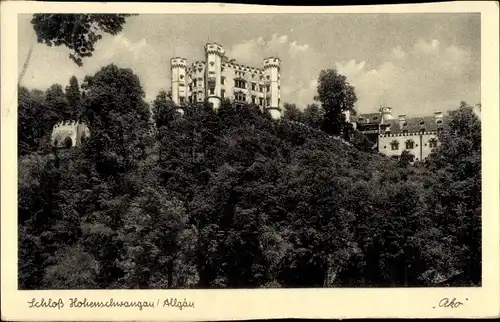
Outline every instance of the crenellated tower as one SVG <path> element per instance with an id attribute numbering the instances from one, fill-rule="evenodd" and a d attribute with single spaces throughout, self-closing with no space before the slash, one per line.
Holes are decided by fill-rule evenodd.
<path id="1" fill-rule="evenodd" d="M 222 46 L 214 42 L 205 44 L 206 64 L 205 73 L 205 81 L 206 97 L 209 103 L 213 103 L 213 107 L 216 111 L 220 107 L 221 101 L 221 94 L 222 86 L 221 82 L 222 74 L 222 59 L 224 56 L 225 52 Z"/>
<path id="2" fill-rule="evenodd" d="M 282 118 L 283 114 L 283 110 L 281 106 L 280 95 L 280 70 L 281 60 L 276 57 L 268 57 L 263 60 L 264 64 L 265 97 L 265 107 L 270 113 L 273 118 L 276 119 Z"/>
<path id="3" fill-rule="evenodd" d="M 172 99 L 175 104 L 179 105 L 186 102 L 186 98 L 188 94 L 186 84 L 186 69 L 187 59 L 179 57 L 171 58 L 171 83 Z"/>

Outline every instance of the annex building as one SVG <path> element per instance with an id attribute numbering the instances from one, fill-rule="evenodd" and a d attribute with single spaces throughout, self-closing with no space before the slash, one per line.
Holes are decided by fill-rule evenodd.
<path id="1" fill-rule="evenodd" d="M 442 131 L 447 129 L 450 118 L 450 111 L 446 116 L 441 112 L 435 112 L 433 116 L 412 117 L 410 118 L 403 114 L 393 117 L 391 107 L 381 107 L 378 113 L 361 114 L 357 116 L 351 116 L 351 121 L 359 131 L 373 143 L 378 152 L 387 156 L 397 158 L 401 155 L 403 151 L 407 150 L 415 157 L 414 161 L 418 161 L 425 160 L 435 148 L 439 145 L 438 132 Z"/>

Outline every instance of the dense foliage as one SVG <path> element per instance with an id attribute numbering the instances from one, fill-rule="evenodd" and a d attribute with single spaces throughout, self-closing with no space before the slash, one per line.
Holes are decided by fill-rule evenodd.
<path id="1" fill-rule="evenodd" d="M 69 56 L 78 66 L 83 66 L 83 58 L 91 57 L 97 43 L 105 33 L 115 35 L 121 32 L 126 21 L 132 14 L 58 14 L 38 13 L 33 15 L 31 23 L 36 34 L 38 42 L 50 46 L 64 46 L 71 50 Z"/>
<path id="2" fill-rule="evenodd" d="M 426 164 L 399 162 L 368 152 L 333 137 L 321 130 L 324 114 L 321 106 L 311 105 L 304 111 L 288 104 L 286 118 L 277 122 L 254 106 L 234 106 L 225 101 L 218 112 L 203 104 L 186 106 L 182 115 L 163 91 L 148 109 L 139 79 L 132 71 L 109 65 L 85 80 L 81 87 L 73 78 L 64 93 L 58 84 L 44 92 L 19 89 L 19 285 L 21 289 L 144 288 L 399 286 L 429 286 L 456 274 L 464 274 L 466 286 L 481 284 L 481 192 L 480 123 L 465 104 L 454 116 L 450 132 L 442 135 L 442 144 Z M 83 147 L 66 150 L 51 150 L 47 140 L 54 122 L 76 116 L 88 122 L 92 135 Z"/>

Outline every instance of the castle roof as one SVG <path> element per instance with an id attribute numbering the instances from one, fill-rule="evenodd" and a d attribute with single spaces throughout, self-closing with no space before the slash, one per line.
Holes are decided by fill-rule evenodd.
<path id="1" fill-rule="evenodd" d="M 359 115 L 355 117 L 355 121 L 359 123 L 367 123 L 366 120 L 369 120 L 368 124 L 369 123 L 380 123 L 381 119 L 380 113 L 367 113 L 363 114 L 359 114 Z"/>
<path id="2" fill-rule="evenodd" d="M 384 123 L 390 125 L 390 133 L 393 134 L 403 133 L 404 130 L 410 133 L 418 132 L 422 130 L 426 132 L 436 132 L 440 127 L 444 130 L 448 129 L 451 116 L 447 115 L 443 115 L 441 119 L 436 119 L 434 116 L 425 116 L 419 117 L 405 118 L 404 121 L 403 126 L 400 126 L 400 120 L 396 119 L 388 120 Z M 442 122 L 438 124 L 439 120 Z"/>

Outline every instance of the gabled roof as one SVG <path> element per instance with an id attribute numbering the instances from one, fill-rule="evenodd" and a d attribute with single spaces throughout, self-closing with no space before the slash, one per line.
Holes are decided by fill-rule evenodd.
<path id="1" fill-rule="evenodd" d="M 390 125 L 390 133 L 395 134 L 401 133 L 406 130 L 409 133 L 414 133 L 423 130 L 426 132 L 436 132 L 440 127 L 445 131 L 448 127 L 449 122 L 451 118 L 449 115 L 444 115 L 441 119 L 442 123 L 437 123 L 440 121 L 433 116 L 414 117 L 410 118 L 405 118 L 405 122 L 401 128 L 399 119 L 387 120 L 385 123 Z"/>
<path id="2" fill-rule="evenodd" d="M 381 119 L 381 117 L 380 113 L 366 113 L 364 114 L 359 114 L 359 115 L 355 117 L 354 121 L 358 123 L 363 124 L 380 123 Z M 369 123 L 366 123 L 366 120 L 369 120 Z"/>

